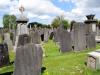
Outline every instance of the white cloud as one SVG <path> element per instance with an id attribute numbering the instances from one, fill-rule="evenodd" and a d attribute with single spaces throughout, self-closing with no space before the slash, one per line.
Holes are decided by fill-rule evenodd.
<path id="1" fill-rule="evenodd" d="M 57 7 L 49 0 L 41 0 L 43 1 L 39 0 L 20 0 L 19 2 L 19 6 L 22 5 L 27 9 L 25 10 L 27 10 L 39 15 L 44 14 L 61 14 L 66 12 Z"/>
<path id="2" fill-rule="evenodd" d="M 85 19 L 85 15 L 91 14 L 95 14 L 97 18 L 100 18 L 100 14 L 99 16 L 100 10 L 100 0 L 63 0 L 67 2 L 71 1 L 75 6 L 75 8 L 74 8 L 70 11 L 67 12 L 66 17 L 68 17 L 68 19 L 73 20 L 79 21 L 83 21 Z M 68 16 L 68 14 L 69 14 L 69 15 Z"/>
<path id="3" fill-rule="evenodd" d="M 8 7 L 6 13 L 7 11 L 11 14 L 16 14 L 17 16 L 20 12 L 19 13 L 18 8 L 22 5 L 24 6 L 26 11 L 25 14 L 25 16 L 27 12 L 27 17 L 30 19 L 37 18 L 43 20 L 51 20 L 55 17 L 53 16 L 62 15 L 62 14 L 65 15 L 65 18 L 71 20 L 82 21 L 84 18 L 86 14 L 94 14 L 98 15 L 95 17 L 100 18 L 100 14 L 99 16 L 100 10 L 100 0 L 90 0 L 92 1 L 88 0 L 59 0 L 57 1 L 64 2 L 71 2 L 76 6 L 72 9 L 70 10 L 72 11 L 65 11 L 58 7 L 52 3 L 52 0 L 19 0 L 19 3 L 18 0 L 11 0 L 13 1 L 9 0 L 0 0 L 0 10 L 7 6 L 11 6 L 10 7 L 9 9 Z"/>
<path id="4" fill-rule="evenodd" d="M 10 4 L 10 0 L 0 0 L 0 7 L 1 9 Z"/>

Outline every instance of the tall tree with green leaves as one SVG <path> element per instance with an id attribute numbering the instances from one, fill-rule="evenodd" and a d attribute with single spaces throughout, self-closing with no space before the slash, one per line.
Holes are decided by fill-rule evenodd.
<path id="1" fill-rule="evenodd" d="M 11 29 L 16 28 L 16 16 L 15 15 L 11 15 L 5 14 L 3 17 L 3 27 L 6 28 L 10 28 Z"/>
<path id="2" fill-rule="evenodd" d="M 56 16 L 56 19 L 55 17 L 51 24 L 53 28 L 57 28 L 58 27 L 62 24 L 63 24 L 65 29 L 69 28 L 70 26 L 69 22 L 67 22 L 69 21 L 63 18 L 65 17 L 61 16 Z"/>

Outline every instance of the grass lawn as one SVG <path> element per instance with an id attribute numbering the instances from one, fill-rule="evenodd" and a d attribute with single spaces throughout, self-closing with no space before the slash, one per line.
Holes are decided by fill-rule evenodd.
<path id="1" fill-rule="evenodd" d="M 48 43 L 44 43 L 43 47 L 44 47 L 46 55 L 47 56 L 43 58 L 43 66 L 47 67 L 46 68 L 46 71 L 41 75 L 100 75 L 100 71 L 99 70 L 95 71 L 96 70 L 88 69 L 84 64 L 85 60 L 86 62 L 87 53 L 92 51 L 95 50 L 95 49 L 87 50 L 80 52 L 71 52 L 65 53 L 63 54 L 59 52 L 59 47 L 52 41 L 50 39 Z M 7 67 L 0 68 L 0 74 L 2 73 L 9 72 L 14 70 L 14 67 L 15 66 L 11 65 Z M 10 52 L 10 59 L 12 62 L 15 58 L 15 54 L 12 52 Z M 100 45 L 98 44 L 96 49 L 98 49 L 100 49 Z"/>
<path id="2" fill-rule="evenodd" d="M 97 71 L 89 69 L 84 65 L 85 60 L 86 62 L 87 53 L 92 51 L 95 50 L 95 49 L 87 50 L 80 52 L 73 52 L 63 53 L 65 54 L 60 53 L 58 47 L 53 41 L 50 41 L 44 45 L 45 50 L 46 54 L 47 57 L 44 57 L 43 62 L 43 67 L 44 65 L 47 69 L 43 75 L 100 75 L 100 71 Z M 98 43 L 96 50 L 97 49 L 99 49 L 100 47 Z"/>

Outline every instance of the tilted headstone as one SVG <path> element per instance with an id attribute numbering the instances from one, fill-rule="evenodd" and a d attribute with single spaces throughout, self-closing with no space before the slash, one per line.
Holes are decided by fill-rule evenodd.
<path id="1" fill-rule="evenodd" d="M 0 44 L 0 67 L 2 67 L 8 65 L 10 62 L 9 57 L 8 48 L 7 44 Z"/>
<path id="2" fill-rule="evenodd" d="M 72 35 L 73 40 L 72 38 L 73 42 L 73 46 L 75 51 L 85 50 L 86 48 L 86 35 L 85 28 L 85 24 L 83 23 L 77 22 L 79 23 L 74 23 L 73 26 L 72 34 L 73 36 Z"/>
<path id="3" fill-rule="evenodd" d="M 10 33 L 4 33 L 4 43 L 7 43 L 8 47 L 8 50 L 13 50 L 13 46 L 12 41 L 10 38 Z"/>
<path id="4" fill-rule="evenodd" d="M 41 74 L 42 60 L 42 50 L 40 45 L 38 44 L 26 44 L 26 45 L 18 47 L 16 51 L 15 67 L 14 75 L 40 75 Z"/>

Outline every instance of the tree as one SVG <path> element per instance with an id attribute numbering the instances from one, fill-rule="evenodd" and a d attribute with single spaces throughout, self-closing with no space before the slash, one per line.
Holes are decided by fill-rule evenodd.
<path id="1" fill-rule="evenodd" d="M 65 20 L 63 16 L 56 16 L 58 17 L 54 18 L 54 20 L 53 20 L 51 25 L 52 25 L 53 28 L 57 28 L 58 27 L 62 24 L 63 24 L 65 29 L 66 29 L 71 26 L 70 25 L 68 22 L 68 20 Z"/>
<path id="2" fill-rule="evenodd" d="M 3 22 L 4 28 L 8 28 L 6 29 L 10 28 L 11 29 L 16 28 L 16 16 L 15 15 L 11 15 L 5 14 L 3 17 Z"/>

